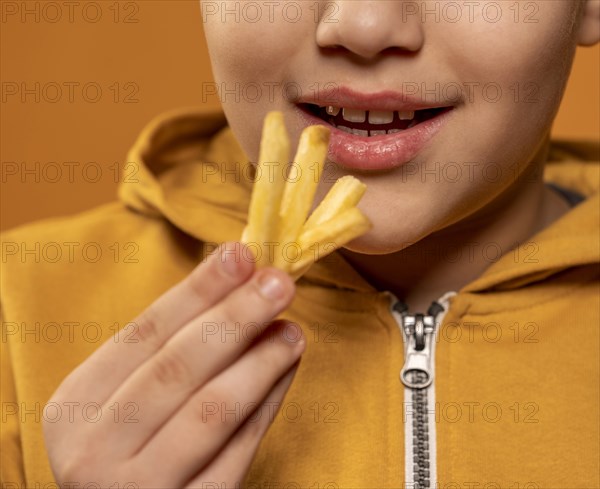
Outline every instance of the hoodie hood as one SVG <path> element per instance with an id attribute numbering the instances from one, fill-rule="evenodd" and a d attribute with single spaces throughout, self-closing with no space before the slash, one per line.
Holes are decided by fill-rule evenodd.
<path id="1" fill-rule="evenodd" d="M 136 178 L 124 178 L 119 187 L 119 198 L 129 207 L 150 217 L 163 218 L 185 233 L 203 242 L 216 243 L 239 239 L 245 225 L 255 170 L 232 133 L 222 112 L 197 109 L 184 109 L 161 115 L 150 122 L 140 135 L 128 155 L 128 161 L 137 165 Z M 493 264 L 478 278 L 464 287 L 460 292 L 478 292 L 519 288 L 572 268 L 599 264 L 600 258 L 600 169 L 598 144 L 552 142 L 545 170 L 545 180 L 582 194 L 586 199 L 551 225 L 532 237 L 518 249 L 506 254 Z M 354 270 L 336 251 L 326 260 L 319 261 L 304 275 L 303 279 L 325 286 L 368 292 L 376 290 Z M 513 256 L 529 256 L 532 242 L 536 244 L 535 260 L 515 260 Z"/>

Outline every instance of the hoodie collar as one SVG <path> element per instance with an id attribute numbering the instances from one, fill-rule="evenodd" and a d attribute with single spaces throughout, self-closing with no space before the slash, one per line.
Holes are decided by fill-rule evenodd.
<path id="1" fill-rule="evenodd" d="M 151 121 L 142 132 L 128 155 L 128 161 L 138 165 L 137 179 L 124 179 L 119 186 L 119 197 L 129 207 L 150 217 L 166 219 L 182 231 L 200 241 L 213 244 L 239 239 L 245 225 L 254 174 L 254 168 L 236 140 L 222 112 L 197 109 L 184 109 L 164 114 Z M 599 217 L 600 202 L 597 184 L 590 184 L 590 180 L 600 181 L 599 164 L 572 160 L 563 144 L 556 162 L 547 164 L 546 176 L 561 185 L 572 188 L 586 195 L 587 199 L 520 247 L 504 255 L 478 278 L 463 288 L 460 292 L 478 292 L 522 287 L 569 268 L 598 263 L 600 246 Z M 322 286 L 361 292 L 377 292 L 339 253 L 335 252 L 318 262 L 304 275 L 303 280 Z M 580 173 L 580 179 L 573 175 L 574 170 Z"/>

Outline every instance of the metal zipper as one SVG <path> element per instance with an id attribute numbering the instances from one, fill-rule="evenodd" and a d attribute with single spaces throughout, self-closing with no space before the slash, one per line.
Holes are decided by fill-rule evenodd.
<path id="1" fill-rule="evenodd" d="M 435 348 L 439 327 L 447 311 L 450 298 L 457 293 L 449 292 L 438 300 L 432 303 L 426 314 L 409 314 L 408 306 L 392 295 L 391 312 L 401 331 L 404 344 L 404 365 L 400 372 L 400 381 L 404 384 L 405 428 L 405 487 L 417 489 L 430 489 L 437 486 L 437 455 L 435 415 Z"/>

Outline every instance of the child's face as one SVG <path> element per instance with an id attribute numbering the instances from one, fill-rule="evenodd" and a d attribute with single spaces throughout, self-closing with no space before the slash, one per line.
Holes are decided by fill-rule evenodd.
<path id="1" fill-rule="evenodd" d="M 320 104 L 388 112 L 423 107 L 452 107 L 451 111 L 430 118 L 434 113 L 417 112 L 417 121 L 424 120 L 411 129 L 384 135 L 359 136 L 332 128 L 329 160 L 317 198 L 321 198 L 339 175 L 355 173 L 369 186 L 360 206 L 375 225 L 372 231 L 352 244 L 352 250 L 373 253 L 390 253 L 470 216 L 494 200 L 500 204 L 511 188 L 526 192 L 532 176 L 516 181 L 524 172 L 533 169 L 558 108 L 574 53 L 581 2 L 553 0 L 502 2 L 384 1 L 300 2 L 202 2 L 204 26 L 220 98 L 233 131 L 252 162 L 257 160 L 263 118 L 269 110 L 282 110 L 294 147 L 302 129 L 310 123 L 302 102 L 310 103 L 318 93 Z M 387 92 L 383 97 L 361 100 L 345 89 L 366 95 Z M 377 131 L 376 124 L 360 125 L 350 122 L 348 127 Z"/>

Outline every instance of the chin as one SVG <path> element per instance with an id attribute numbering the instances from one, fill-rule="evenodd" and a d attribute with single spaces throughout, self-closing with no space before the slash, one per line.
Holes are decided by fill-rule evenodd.
<path id="1" fill-rule="evenodd" d="M 423 208 L 412 211 L 412 206 L 404 206 L 400 209 L 379 205 L 367 205 L 358 208 L 368 217 L 372 224 L 372 228 L 368 232 L 344 245 L 344 249 L 353 252 L 372 255 L 379 255 L 395 253 L 403 250 L 421 240 L 435 229 L 435 224 Z"/>
<path id="2" fill-rule="evenodd" d="M 355 239 L 343 246 L 344 249 L 356 253 L 372 255 L 383 255 L 398 252 L 408 247 L 419 239 L 412 237 L 404 237 L 400 236 L 396 233 L 388 232 L 378 232 L 373 228 L 365 234 Z"/>

